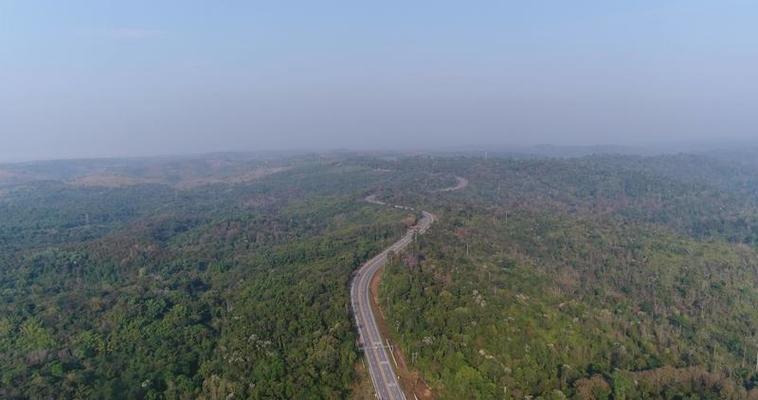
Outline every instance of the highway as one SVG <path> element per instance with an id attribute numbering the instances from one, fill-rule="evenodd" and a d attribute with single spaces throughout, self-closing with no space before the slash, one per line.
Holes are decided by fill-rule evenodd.
<path id="1" fill-rule="evenodd" d="M 381 336 L 371 304 L 371 282 L 376 273 L 386 264 L 388 252 L 398 253 L 407 247 L 414 239 L 415 235 L 425 233 L 435 220 L 435 216 L 427 211 L 422 211 L 422 217 L 415 226 L 409 229 L 402 238 L 373 258 L 368 261 L 356 272 L 351 285 L 351 299 L 352 307 L 359 333 L 359 343 L 365 355 L 368 366 L 368 371 L 375 389 L 376 397 L 381 400 L 407 400 L 393 368 L 394 358 L 390 361 L 391 355 L 386 346 L 387 342 Z M 438 190 L 436 192 L 449 192 L 464 189 L 469 184 L 468 179 L 456 176 L 456 185 Z M 369 203 L 382 206 L 391 206 L 378 199 L 376 195 L 369 195 L 363 199 Z M 414 208 L 398 205 L 392 205 L 392 207 L 415 212 Z"/>
<path id="2" fill-rule="evenodd" d="M 469 184 L 468 179 L 461 177 L 456 176 L 456 185 L 449 187 L 437 190 L 437 192 L 447 192 L 456 191 L 460 190 L 464 188 Z"/>
<path id="3" fill-rule="evenodd" d="M 371 379 L 378 399 L 383 400 L 402 400 L 406 399 L 393 368 L 393 361 L 379 330 L 377 324 L 371 304 L 371 298 L 370 287 L 373 276 L 386 264 L 388 252 L 400 252 L 412 242 L 416 234 L 424 234 L 435 220 L 434 215 L 422 210 L 422 218 L 399 240 L 363 265 L 356 273 L 351 286 L 351 301 L 359 333 L 359 341 L 365 355 Z M 378 205 L 374 197 L 366 200 Z"/>

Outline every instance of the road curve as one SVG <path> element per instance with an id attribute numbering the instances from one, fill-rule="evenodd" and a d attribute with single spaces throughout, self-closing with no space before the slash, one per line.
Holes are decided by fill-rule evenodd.
<path id="1" fill-rule="evenodd" d="M 409 229 L 402 238 L 363 265 L 356 273 L 351 284 L 351 302 L 359 333 L 359 343 L 366 357 L 369 372 L 378 400 L 402 400 L 406 399 L 393 368 L 391 357 L 386 347 L 386 343 L 382 337 L 377 324 L 371 304 L 370 284 L 375 274 L 386 264 L 388 253 L 392 251 L 396 253 L 407 247 L 414 239 L 415 235 L 425 233 L 434 221 L 434 215 L 422 210 L 422 217 L 415 226 Z M 369 201 L 375 204 L 381 204 L 372 197 Z M 408 207 L 397 206 L 408 210 Z"/>
<path id="2" fill-rule="evenodd" d="M 469 182 L 468 179 L 462 177 L 456 176 L 456 183 L 454 186 L 448 187 L 441 189 L 436 190 L 435 192 L 448 192 L 457 191 L 463 189 L 468 186 Z"/>
<path id="3" fill-rule="evenodd" d="M 371 297 L 370 288 L 373 277 L 386 263 L 389 252 L 399 252 L 407 247 L 414 239 L 416 235 L 425 233 L 437 217 L 426 211 L 422 211 L 422 217 L 415 226 L 411 227 L 402 238 L 373 258 L 368 261 L 355 273 L 351 285 L 351 299 L 352 307 L 359 333 L 359 344 L 366 357 L 369 372 L 378 400 L 406 400 L 406 396 L 399 385 L 398 378 L 390 361 L 390 355 L 387 350 L 385 341 L 381 336 L 371 304 Z M 463 189 L 469 184 L 468 179 L 456 176 L 457 185 L 439 190 L 437 192 L 449 192 Z M 363 199 L 368 203 L 384 206 L 390 206 L 386 203 L 377 199 L 375 195 L 370 195 Z M 391 207 L 411 211 L 415 211 L 412 207 L 394 205 Z"/>

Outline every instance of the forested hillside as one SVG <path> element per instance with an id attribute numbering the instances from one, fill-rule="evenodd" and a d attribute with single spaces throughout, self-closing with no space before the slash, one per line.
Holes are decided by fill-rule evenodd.
<path id="1" fill-rule="evenodd" d="M 426 204 L 440 216 L 438 224 L 409 254 L 396 257 L 382 281 L 382 302 L 395 335 L 407 357 L 435 389 L 439 398 L 570 398 L 589 399 L 686 398 L 731 399 L 758 398 L 758 255 L 756 241 L 758 209 L 753 184 L 755 171 L 702 156 L 671 156 L 649 157 L 596 156 L 577 159 L 527 160 L 450 160 L 443 168 L 457 169 L 472 182 L 464 192 L 426 198 Z"/>
<path id="2" fill-rule="evenodd" d="M 364 167 L 300 158 L 281 170 L 252 180 L 218 174 L 212 184 L 176 187 L 172 182 L 116 184 L 122 180 L 84 186 L 63 176 L 6 184 L 0 202 L 0 398 L 158 398 L 177 399 L 278 398 L 347 398 L 358 358 L 347 290 L 352 270 L 405 230 L 402 220 L 406 215 L 395 210 L 372 207 L 360 201 L 366 191 L 386 180 L 386 174 Z"/>
<path id="3" fill-rule="evenodd" d="M 391 204 L 404 204 L 435 213 L 439 220 L 403 254 L 394 255 L 380 285 L 381 305 L 392 335 L 411 368 L 419 372 L 439 399 L 658 399 L 758 399 L 758 169 L 743 152 L 732 160 L 723 154 L 640 157 L 604 155 L 569 158 L 374 155 L 343 153 L 320 155 L 219 155 L 174 159 L 64 161 L 0 166 L 0 398 L 261 399 L 337 399 L 366 394 L 367 384 L 356 385 L 360 357 L 349 299 L 350 276 L 359 265 L 399 237 L 414 220 L 412 213 L 362 201 L 370 193 Z M 455 175 L 468 178 L 469 186 L 453 193 L 438 190 L 456 184 Z"/>

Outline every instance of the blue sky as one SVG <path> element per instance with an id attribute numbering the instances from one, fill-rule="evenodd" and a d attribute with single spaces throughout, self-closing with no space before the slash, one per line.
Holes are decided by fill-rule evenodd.
<path id="1" fill-rule="evenodd" d="M 758 124 L 758 3 L 749 1 L 580 1 L 376 2 L 368 5 L 350 2 L 50 1 L 0 1 L 0 160 L 43 158 L 137 155 L 215 151 L 299 148 L 393 148 L 509 144 L 617 144 L 754 138 Z"/>

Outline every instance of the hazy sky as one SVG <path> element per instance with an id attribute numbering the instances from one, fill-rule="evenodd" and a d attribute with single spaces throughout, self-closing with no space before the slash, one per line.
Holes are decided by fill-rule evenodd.
<path id="1" fill-rule="evenodd" d="M 744 139 L 758 138 L 758 2 L 754 1 L 440 1 L 174 1 L 0 1 L 0 160 L 298 148 L 386 148 L 498 144 L 617 144 L 725 138 Z"/>

